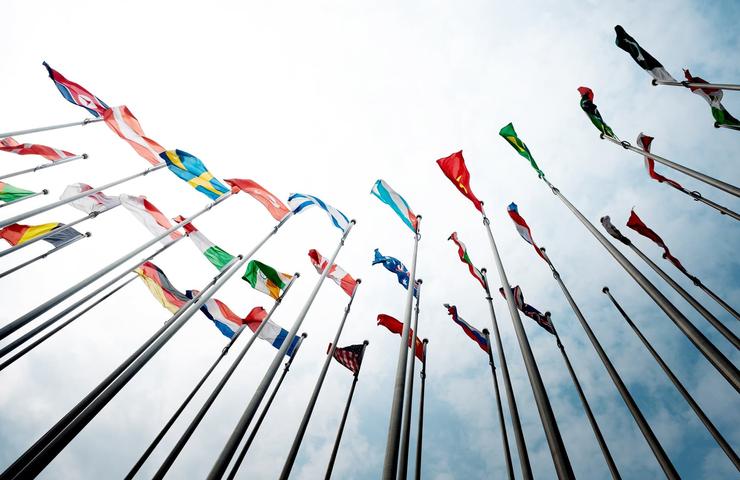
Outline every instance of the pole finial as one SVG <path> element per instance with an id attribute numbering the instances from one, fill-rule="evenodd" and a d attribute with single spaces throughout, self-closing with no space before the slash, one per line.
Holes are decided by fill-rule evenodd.
<path id="1" fill-rule="evenodd" d="M 357 279 L 356 280 L 356 284 L 359 284 L 363 281 L 359 278 Z"/>
<path id="2" fill-rule="evenodd" d="M 426 338 L 425 338 L 422 340 L 423 344 L 426 344 L 430 341 Z"/>
<path id="3" fill-rule="evenodd" d="M 368 340 L 364 340 L 363 343 L 365 346 L 369 345 L 369 341 Z"/>
<path id="4" fill-rule="evenodd" d="M 605 285 L 602 289 L 602 291 L 604 294 L 608 294 L 609 292 L 609 288 L 606 286 Z"/>
<path id="5" fill-rule="evenodd" d="M 485 336 L 489 336 L 490 333 L 488 329 L 486 328 L 485 327 L 482 331 L 482 332 Z"/>
<path id="6" fill-rule="evenodd" d="M 416 282 L 417 283 L 421 284 L 423 283 L 423 279 L 417 279 Z"/>
<path id="7" fill-rule="evenodd" d="M 82 157 L 83 159 L 87 159 L 88 158 L 88 154 L 84 153 L 83 152 Z"/>
<path id="8" fill-rule="evenodd" d="M 486 269 L 485 267 L 481 269 L 481 272 L 485 275 L 487 272 L 487 267 Z"/>
<path id="9" fill-rule="evenodd" d="M 546 251 L 545 247 L 540 247 L 540 249 L 542 253 L 546 253 Z"/>
<path id="10" fill-rule="evenodd" d="M 294 275 L 294 277 L 298 278 L 299 276 L 300 278 L 300 272 L 295 272 Z"/>
<path id="11" fill-rule="evenodd" d="M 87 237 L 91 237 L 92 233 L 88 231 L 89 232 L 85 232 L 84 236 Z"/>
<path id="12" fill-rule="evenodd" d="M 306 332 L 303 332 L 301 335 L 301 337 L 305 339 L 308 335 Z"/>
<path id="13" fill-rule="evenodd" d="M 42 192 L 43 195 L 47 195 L 49 192 L 49 190 L 47 189 L 43 189 Z"/>
<path id="14" fill-rule="evenodd" d="M 354 225 L 355 223 L 356 225 L 356 220 L 354 219 L 353 219 L 349 222 Z"/>

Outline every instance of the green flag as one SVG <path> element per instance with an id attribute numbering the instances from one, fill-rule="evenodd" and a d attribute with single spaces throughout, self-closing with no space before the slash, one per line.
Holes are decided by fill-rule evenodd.
<path id="1" fill-rule="evenodd" d="M 278 299 L 292 277 L 291 275 L 279 272 L 272 267 L 255 260 L 253 260 L 248 263 L 246 271 L 242 278 L 250 284 L 255 289 L 269 295 L 274 299 Z"/>
<path id="2" fill-rule="evenodd" d="M 34 194 L 35 192 L 30 191 L 22 189 L 0 181 L 0 201 L 5 202 L 9 202 L 23 198 Z"/>
<path id="3" fill-rule="evenodd" d="M 611 129 L 604 121 L 596 106 L 593 102 L 594 94 L 590 88 L 586 87 L 579 87 L 578 90 L 581 96 L 580 105 L 582 109 L 587 115 L 593 124 L 600 132 L 613 138 L 618 139 Z"/>
<path id="4" fill-rule="evenodd" d="M 499 134 L 523 157 L 529 161 L 531 165 L 537 172 L 540 178 L 544 178 L 545 175 L 543 171 L 539 168 L 532 155 L 525 143 L 518 137 L 512 123 L 509 123 L 500 130 Z"/>

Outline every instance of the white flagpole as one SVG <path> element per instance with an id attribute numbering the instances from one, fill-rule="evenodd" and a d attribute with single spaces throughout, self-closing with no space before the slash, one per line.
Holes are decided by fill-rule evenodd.
<path id="1" fill-rule="evenodd" d="M 25 200 L 29 199 L 42 195 L 46 195 L 49 193 L 48 189 L 44 189 L 40 192 L 36 192 L 34 193 L 12 201 L 1 204 L 0 203 L 0 208 L 2 208 L 19 203 Z"/>
<path id="2" fill-rule="evenodd" d="M 78 235 L 46 252 L 24 262 L 1 273 L 0 274 L 0 278 L 3 278 L 35 262 L 46 258 L 50 255 L 78 241 L 91 236 L 90 231 L 82 234 Z"/>
<path id="3" fill-rule="evenodd" d="M 414 385 L 416 352 L 416 343 L 418 335 L 418 322 L 420 309 L 419 307 L 421 291 L 422 279 L 417 279 L 415 288 L 417 292 L 414 316 L 413 332 L 407 360 L 408 364 L 406 375 L 405 389 L 400 447 L 399 460 L 398 480 L 406 480 L 408 473 L 408 461 L 411 421 Z"/>
<path id="4" fill-rule="evenodd" d="M 703 88 L 717 89 L 728 90 L 740 90 L 740 85 L 734 84 L 722 84 L 708 83 L 692 82 L 684 81 L 680 82 L 674 81 L 665 81 L 653 79 L 651 83 L 654 86 L 664 85 L 665 86 L 676 86 L 690 88 L 688 87 Z"/>
<path id="5" fill-rule="evenodd" d="M 89 155 L 85 154 L 77 155 L 46 163 L 33 167 L 21 170 L 7 174 L 0 175 L 0 180 L 5 180 L 5 179 L 21 175 L 28 173 L 32 173 L 40 170 L 57 166 L 74 161 L 81 159 L 87 159 Z"/>
<path id="6" fill-rule="evenodd" d="M 81 121 L 34 128 L 22 130 L 0 133 L 0 138 L 10 137 L 58 129 L 76 126 L 84 126 L 91 123 L 100 122 L 104 120 L 101 116 L 97 118 L 88 118 Z"/>

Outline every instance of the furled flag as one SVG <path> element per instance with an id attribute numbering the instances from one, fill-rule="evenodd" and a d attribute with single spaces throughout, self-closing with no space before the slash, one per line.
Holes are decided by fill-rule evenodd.
<path id="1" fill-rule="evenodd" d="M 298 193 L 294 193 L 289 196 L 288 204 L 294 214 L 299 213 L 306 208 L 313 206 L 317 206 L 325 211 L 330 217 L 333 224 L 344 232 L 349 228 L 350 222 L 347 216 L 340 211 L 325 203 L 317 197 Z"/>
<path id="2" fill-rule="evenodd" d="M 70 227 L 60 230 L 65 224 L 56 222 L 46 224 L 29 226 L 15 223 L 0 229 L 0 238 L 4 239 L 12 246 L 20 245 L 42 235 L 50 234 L 42 239 L 55 247 L 59 247 L 73 239 L 83 235 L 72 227 Z M 60 231 L 54 232 L 56 230 Z"/>
<path id="3" fill-rule="evenodd" d="M 630 54 L 637 64 L 651 75 L 655 80 L 676 82 L 676 79 L 671 76 L 665 69 L 662 64 L 640 46 L 635 39 L 628 34 L 619 24 L 614 27 L 617 36 L 615 42 L 618 47 Z"/>
<path id="4" fill-rule="evenodd" d="M 192 223 L 187 223 L 183 228 L 195 245 L 212 265 L 221 270 L 234 259 L 234 256 L 214 244 L 199 231 Z M 186 218 L 182 216 L 177 216 L 173 220 L 178 223 L 182 223 Z"/>
<path id="5" fill-rule="evenodd" d="M 19 188 L 1 181 L 0 182 L 0 202 L 10 202 L 35 194 L 35 192 L 30 191 Z"/>
<path id="6" fill-rule="evenodd" d="M 403 324 L 395 318 L 385 314 L 379 314 L 377 318 L 377 324 L 383 326 L 393 333 L 400 335 L 402 335 L 403 329 Z M 417 335 L 415 349 L 415 355 L 420 361 L 424 362 L 424 349 L 422 340 Z M 413 335 L 413 329 L 409 329 L 409 337 L 408 344 L 410 348 Z"/>
<path id="7" fill-rule="evenodd" d="M 684 274 L 693 280 L 695 279 L 683 266 L 677 258 L 673 256 L 661 237 L 644 223 L 633 210 L 632 210 L 626 226 L 643 236 L 651 240 L 664 250 L 663 257 L 669 261 Z"/>
<path id="8" fill-rule="evenodd" d="M 0 140 L 0 151 L 18 154 L 19 155 L 38 155 L 53 162 L 59 160 L 75 156 L 73 153 L 47 146 L 27 143 L 23 144 L 20 144 L 11 137 L 6 137 L 1 139 Z"/>
<path id="9" fill-rule="evenodd" d="M 538 255 L 544 260 L 545 258 L 540 249 L 533 240 L 529 226 L 523 218 L 519 214 L 517 205 L 512 202 L 507 208 L 510 217 L 514 223 L 517 230 L 521 237 L 528 243 L 533 246 Z"/>
<path id="10" fill-rule="evenodd" d="M 137 153 L 151 164 L 155 166 L 161 164 L 160 154 L 166 150 L 161 145 L 145 136 L 143 131 L 137 119 L 129 109 L 125 106 L 117 106 L 106 110 L 103 116 L 105 122 L 117 135 L 128 143 Z"/>
<path id="11" fill-rule="evenodd" d="M 153 235 L 158 236 L 173 227 L 171 223 L 165 215 L 143 196 L 134 196 L 124 194 L 120 195 L 121 204 L 139 220 Z M 182 235 L 175 230 L 166 237 L 162 238 L 160 242 L 166 245 Z"/>
<path id="12" fill-rule="evenodd" d="M 595 127 L 601 132 L 613 138 L 617 139 L 611 128 L 604 122 L 602 117 L 596 106 L 593 102 L 594 95 L 592 90 L 587 87 L 579 87 L 578 90 L 581 96 L 580 105 L 582 109 L 587 115 Z"/>
<path id="13" fill-rule="evenodd" d="M 722 89 L 713 88 L 689 87 L 692 92 L 705 99 L 709 104 L 714 118 L 717 124 L 721 125 L 740 126 L 740 121 L 731 115 L 724 107 L 721 102 L 723 95 Z M 709 83 L 701 77 L 693 77 L 687 68 L 684 72 L 687 81 L 691 83 Z"/>
<path id="14" fill-rule="evenodd" d="M 470 174 L 465 164 L 462 151 L 459 151 L 447 157 L 437 160 L 437 163 L 445 175 L 465 197 L 469 199 L 478 210 L 482 212 L 482 202 L 473 194 L 470 184 Z"/>
<path id="15" fill-rule="evenodd" d="M 467 264 L 470 272 L 472 276 L 478 280 L 485 289 L 485 282 L 482 275 L 481 271 L 476 268 L 473 264 L 467 252 L 466 246 L 459 240 L 456 232 L 453 232 L 448 239 L 453 241 L 458 247 L 458 254 L 460 259 L 463 263 Z M 377 257 L 377 248 L 376 250 L 376 259 Z"/>
<path id="16" fill-rule="evenodd" d="M 480 331 L 468 323 L 458 315 L 457 308 L 455 305 L 443 304 L 447 309 L 449 314 L 454 322 L 458 324 L 463 330 L 467 336 L 477 343 L 480 348 L 486 352 L 488 352 L 488 342 L 484 334 Z"/>
<path id="17" fill-rule="evenodd" d="M 678 183 L 659 174 L 655 171 L 655 162 L 650 156 L 644 155 L 646 170 L 651 178 L 661 183 L 666 183 L 671 186 L 680 190 L 684 190 L 684 188 Z M 641 132 L 637 138 L 637 143 L 645 152 L 650 153 L 651 144 L 654 139 L 655 138 L 645 135 Z"/>
<path id="18" fill-rule="evenodd" d="M 259 335 L 260 338 L 268 342 L 277 349 L 280 349 L 287 336 L 290 333 L 269 319 Z M 254 333 L 267 316 L 267 312 L 261 307 L 255 307 L 243 321 Z M 288 356 L 292 356 L 298 344 L 299 340 L 299 336 L 294 336 L 286 353 Z"/>
<path id="19" fill-rule="evenodd" d="M 225 182 L 235 188 L 250 195 L 262 204 L 268 211 L 273 218 L 278 221 L 282 220 L 290 211 L 281 200 L 254 181 L 247 179 L 226 179 Z"/>
<path id="20" fill-rule="evenodd" d="M 104 102 L 80 85 L 67 79 L 57 71 L 53 69 L 45 62 L 43 62 L 44 67 L 47 69 L 49 76 L 54 82 L 56 86 L 64 98 L 69 102 L 84 108 L 95 117 L 99 117 L 109 108 Z"/>
<path id="21" fill-rule="evenodd" d="M 251 260 L 248 264 L 245 272 L 242 278 L 250 284 L 255 289 L 268 295 L 274 299 L 278 299 L 288 284 L 292 277 L 292 275 L 281 273 L 272 267 L 256 260 Z"/>
<path id="22" fill-rule="evenodd" d="M 68 205 L 73 207 L 87 214 L 102 212 L 121 204 L 120 197 L 112 197 L 100 192 L 96 192 L 68 203 Z M 61 201 L 86 191 L 91 190 L 94 187 L 84 183 L 76 183 L 67 186 L 60 197 Z"/>
<path id="23" fill-rule="evenodd" d="M 151 262 L 147 261 L 134 270 L 144 282 L 152 294 L 159 303 L 173 314 L 189 301 L 188 297 L 173 286 L 168 278 L 161 269 Z"/>
<path id="24" fill-rule="evenodd" d="M 543 328 L 551 334 L 556 335 L 556 332 L 554 326 L 547 315 L 543 314 L 538 310 L 530 305 L 524 302 L 523 294 L 519 286 L 515 286 L 512 290 L 517 308 L 528 317 L 532 319 L 536 322 Z M 498 289 L 504 298 L 505 294 L 503 288 Z"/>
<path id="25" fill-rule="evenodd" d="M 611 236 L 615 239 L 626 245 L 631 245 L 631 240 L 626 237 L 612 224 L 609 215 L 601 217 L 600 221 L 603 227 L 607 232 Z"/>
<path id="26" fill-rule="evenodd" d="M 394 190 L 383 180 L 379 179 L 375 183 L 370 193 L 375 196 L 390 207 L 414 233 L 418 228 L 418 221 L 417 217 L 411 210 L 406 200 Z"/>
<path id="27" fill-rule="evenodd" d="M 544 178 L 545 174 L 538 166 L 526 144 L 518 137 L 512 123 L 509 123 L 500 130 L 499 134 L 523 157 L 528 160 L 537 173 L 540 178 Z"/>
<path id="28" fill-rule="evenodd" d="M 337 347 L 334 351 L 333 358 L 339 362 L 342 365 L 348 369 L 356 376 L 359 372 L 363 357 L 364 349 L 364 344 L 359 344 L 355 345 L 350 345 L 346 347 Z M 327 353 L 331 350 L 332 343 L 329 343 Z"/>
<path id="29" fill-rule="evenodd" d="M 213 200 L 228 192 L 229 188 L 224 185 L 217 179 L 207 169 L 200 159 L 188 153 L 181 150 L 168 150 L 161 153 L 160 157 L 165 160 L 169 169 L 180 178 L 192 186 L 198 191 L 204 194 Z"/>
<path id="30" fill-rule="evenodd" d="M 398 283 L 408 290 L 409 286 L 409 279 L 410 275 L 404 264 L 399 260 L 393 257 L 382 255 L 379 251 L 379 249 L 374 249 L 374 259 L 371 265 L 381 264 L 389 271 L 397 276 Z M 416 288 L 414 288 L 414 297 L 418 296 L 418 292 Z"/>
<path id="31" fill-rule="evenodd" d="M 334 263 L 328 272 L 327 277 L 334 281 L 346 294 L 352 296 L 357 284 L 356 280 L 340 267 Z M 310 259 L 318 274 L 321 274 L 328 265 L 328 261 L 315 249 L 311 249 L 308 253 Z"/>
<path id="32" fill-rule="evenodd" d="M 228 306 L 219 300 L 210 297 L 206 302 L 201 305 L 200 310 L 206 317 L 212 321 L 222 334 L 231 339 L 244 324 L 244 320 L 233 312 Z M 196 290 L 187 290 L 186 295 L 188 299 L 192 299 L 200 292 Z M 260 307 L 256 307 L 252 312 L 256 310 L 258 314 L 265 311 Z"/>

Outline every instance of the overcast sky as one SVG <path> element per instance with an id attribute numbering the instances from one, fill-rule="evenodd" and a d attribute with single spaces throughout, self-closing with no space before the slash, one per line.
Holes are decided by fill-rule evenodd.
<path id="1" fill-rule="evenodd" d="M 624 478 L 659 478 L 662 472 L 544 263 L 515 231 L 505 209 L 513 200 L 549 254 L 681 475 L 687 478 L 732 478 L 737 472 L 601 292 L 606 284 L 730 442 L 740 446 L 740 405 L 735 392 L 498 135 L 499 129 L 511 120 L 550 180 L 594 223 L 604 214 L 721 320 L 738 332 L 736 321 L 660 257 L 661 249 L 624 227 L 631 207 L 660 234 L 686 267 L 737 309 L 740 303 L 737 223 L 647 177 L 640 157 L 603 141 L 579 107 L 578 86 L 592 87 L 599 110 L 617 135 L 632 142 L 640 131 L 655 137 L 652 151 L 738 186 L 739 132 L 715 128 L 707 103 L 681 88 L 650 86 L 650 77 L 614 44 L 614 25 L 621 24 L 678 79 L 683 67 L 711 81 L 739 81 L 740 7 L 734 2 L 551 2 L 522 6 L 516 2 L 334 1 L 229 4 L 218 2 L 10 2 L 3 4 L 2 132 L 84 119 L 87 112 L 64 101 L 45 73 L 43 60 L 111 105 L 128 105 L 150 137 L 169 149 L 179 148 L 200 157 L 218 178 L 252 178 L 285 200 L 291 191 L 316 195 L 358 221 L 336 263 L 363 281 L 339 345 L 370 341 L 335 469 L 335 478 L 375 479 L 382 467 L 399 338 L 375 324 L 377 313 L 403 317 L 405 292 L 390 273 L 371 263 L 374 248 L 410 264 L 413 241 L 409 229 L 369 192 L 375 179 L 384 178 L 423 218 L 417 275 L 424 279 L 419 331 L 429 342 L 423 471 L 428 479 L 502 478 L 505 471 L 487 356 L 449 319 L 441 303 L 456 303 L 463 318 L 479 328 L 491 327 L 483 291 L 458 259 L 448 236 L 456 230 L 477 267 L 489 267 L 493 284 L 499 283 L 479 214 L 440 172 L 434 161 L 463 148 L 476 194 L 485 202 L 510 282 L 521 285 L 527 302 L 551 314 Z M 0 468 L 8 465 L 170 317 L 138 280 L 0 374 Z M 227 341 L 199 312 L 43 472 L 42 478 L 119 478 L 125 474 Z M 275 478 L 279 473 L 348 297 L 329 281 L 322 288 L 302 327 L 309 335 L 240 471 L 240 478 Z M 121 207 L 79 227 L 93 236 L 0 281 L 0 324 L 8 322 L 149 239 L 149 233 Z M 3 218 L 55 200 L 70 182 L 100 185 L 149 166 L 104 125 L 96 124 L 17 138 L 90 155 L 89 159 L 10 180 L 16 187 L 51 190 L 51 195 L 1 210 Z M 607 479 L 608 472 L 552 336 L 524 317 L 525 326 L 577 477 Z M 268 343 L 257 342 L 170 471 L 170 478 L 204 478 L 276 352 Z M 254 257 L 283 271 L 302 274 L 273 318 L 288 329 L 318 278 L 306 253 L 313 247 L 328 257 L 341 235 L 322 212 L 312 208 L 290 220 Z M 323 476 L 352 375 L 335 362 L 331 367 L 291 477 L 311 480 Z M 233 254 L 247 252 L 275 223 L 264 209 L 247 195 L 238 195 L 195 222 L 207 237 Z M 554 470 L 504 300 L 494 299 L 535 477 L 554 478 Z M 196 212 L 208 199 L 165 170 L 105 192 L 145 195 L 168 216 Z M 180 290 L 202 288 L 216 272 L 189 241 L 183 241 L 155 260 Z M 623 252 L 736 364 L 740 356 L 726 340 L 629 252 Z M 269 308 L 272 300 L 235 277 L 215 295 L 242 316 L 257 304 Z M 738 212 L 737 199 L 658 165 L 659 172 Z M 187 422 L 179 422 L 141 472 L 142 479 L 154 472 Z M 29 219 L 28 223 L 69 222 L 82 214 L 66 206 Z M 40 164 L 42 159 L 1 154 L 0 173 Z M 40 243 L 0 260 L 3 270 L 48 249 Z M 226 361 L 183 417 L 188 420 L 227 365 Z M 724 106 L 740 117 L 740 93 L 726 92 Z M 519 472 L 511 424 L 507 424 L 515 468 Z"/>

